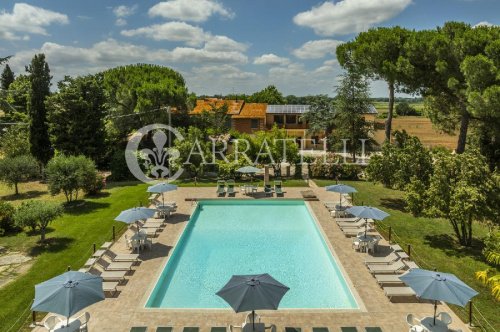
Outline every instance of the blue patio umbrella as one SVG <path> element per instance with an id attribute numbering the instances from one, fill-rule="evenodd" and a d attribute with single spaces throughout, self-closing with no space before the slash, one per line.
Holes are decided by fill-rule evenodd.
<path id="1" fill-rule="evenodd" d="M 102 284 L 102 277 L 91 275 L 92 274 L 73 271 L 69 271 L 62 274 L 35 286 L 35 298 L 31 309 L 35 311 L 51 312 L 67 317 L 67 325 L 69 321 L 69 317 L 81 310 L 95 303 L 105 299 Z"/>
<path id="2" fill-rule="evenodd" d="M 429 300 L 434 300 L 434 325 L 436 319 L 437 301 L 442 301 L 462 306 L 463 308 L 469 302 L 472 297 L 476 296 L 479 293 L 460 280 L 455 275 L 446 273 L 421 269 L 411 269 L 411 270 L 398 278 L 406 284 L 406 285 L 413 289 L 418 297 Z"/>
<path id="3" fill-rule="evenodd" d="M 151 218 L 155 215 L 156 211 L 157 210 L 143 207 L 135 207 L 137 208 L 133 208 L 126 210 L 122 211 L 114 220 L 124 222 L 128 224 L 131 224 L 140 220 Z M 137 224 L 137 229 L 139 228 Z"/>
<path id="4" fill-rule="evenodd" d="M 282 298 L 290 288 L 277 281 L 267 273 L 256 275 L 233 275 L 226 285 L 220 290 L 216 294 L 226 301 L 232 307 L 235 312 L 252 311 L 253 318 L 255 318 L 255 311 L 260 309 L 277 310 Z M 253 319 L 254 324 L 255 319 Z"/>
<path id="5" fill-rule="evenodd" d="M 332 185 L 325 187 L 326 191 L 335 192 L 343 194 L 348 193 L 346 194 L 358 192 L 357 191 L 355 188 L 354 188 L 350 186 L 342 184 L 335 184 L 337 185 Z M 340 201 L 340 207 L 342 202 L 342 195 Z"/>
<path id="6" fill-rule="evenodd" d="M 357 217 L 366 219 L 365 220 L 365 238 L 366 236 L 367 230 L 367 226 L 368 222 L 367 219 L 380 220 L 382 220 L 389 216 L 389 214 L 377 208 L 368 206 L 354 206 L 347 209 L 345 210 L 349 213 Z"/>
<path id="7" fill-rule="evenodd" d="M 164 193 L 167 192 L 177 190 L 177 186 L 175 185 L 163 182 L 148 187 L 147 192 L 156 193 L 161 193 L 162 195 L 162 202 L 164 205 Z"/>
<path id="8" fill-rule="evenodd" d="M 236 170 L 236 172 L 247 174 L 250 174 L 252 182 L 253 182 L 253 174 L 257 173 L 261 171 L 262 170 L 253 166 L 245 166 Z"/>

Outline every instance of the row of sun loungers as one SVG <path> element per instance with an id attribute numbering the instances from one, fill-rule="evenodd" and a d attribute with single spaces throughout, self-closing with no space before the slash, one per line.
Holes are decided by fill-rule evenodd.
<path id="1" fill-rule="evenodd" d="M 357 327 L 340 327 L 340 329 L 330 329 L 327 327 L 313 327 L 311 332 L 333 332 L 337 331 L 344 332 L 384 332 L 380 327 L 367 327 L 358 329 Z M 146 332 L 150 331 L 163 332 L 173 332 L 174 328 L 172 327 L 158 327 L 155 329 L 148 330 L 148 327 L 144 326 L 131 327 L 130 332 Z M 292 327 L 285 327 L 282 332 L 302 332 L 302 328 Z M 201 328 L 197 327 L 184 327 L 181 332 L 199 332 Z M 225 327 L 212 327 L 209 332 L 226 332 L 229 330 Z M 274 325 L 271 325 L 270 330 L 273 331 L 272 328 L 276 329 Z M 182 330 L 179 328 L 175 328 L 175 330 L 180 332 Z M 250 323 L 248 331 L 252 331 Z"/>
<path id="2" fill-rule="evenodd" d="M 218 181 L 216 190 L 216 194 L 220 197 L 226 195 L 226 194 L 231 197 L 235 197 L 236 193 L 235 185 L 234 181 Z M 275 181 L 273 188 L 270 184 L 264 184 L 264 192 L 266 196 L 272 196 L 274 192 L 279 197 L 284 196 L 284 192 L 283 187 L 281 181 Z M 259 186 L 240 186 L 240 192 L 241 192 L 247 195 L 251 195 L 259 191 Z"/>

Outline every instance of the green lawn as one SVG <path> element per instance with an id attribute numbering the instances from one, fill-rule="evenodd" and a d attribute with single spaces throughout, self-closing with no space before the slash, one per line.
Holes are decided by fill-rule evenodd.
<path id="1" fill-rule="evenodd" d="M 34 295 L 34 285 L 64 272 L 69 265 L 73 269 L 79 269 L 90 256 L 93 242 L 99 245 L 111 239 L 112 233 L 112 226 L 114 225 L 118 234 L 126 229 L 126 224 L 113 221 L 120 211 L 137 205 L 139 201 L 145 202 L 147 198 L 146 190 L 147 184 L 129 183 L 109 184 L 107 189 L 98 197 L 86 199 L 83 205 L 78 205 L 66 209 L 66 213 L 51 224 L 47 234 L 48 240 L 47 245 L 38 245 L 38 235 L 22 233 L 0 238 L 0 244 L 12 250 L 21 250 L 34 257 L 34 263 L 27 273 L 0 289 L 0 331 L 7 331 L 30 305 Z M 16 325 L 12 331 L 16 331 L 29 320 L 29 311 L 26 311 L 25 316 Z"/>
<path id="2" fill-rule="evenodd" d="M 456 243 L 450 223 L 444 219 L 416 218 L 403 210 L 404 204 L 402 191 L 388 189 L 378 184 L 373 184 L 369 182 L 355 181 L 346 181 L 342 182 L 356 188 L 358 192 L 354 196 L 354 204 L 359 205 L 366 205 L 375 206 L 388 212 L 391 216 L 377 224 L 377 228 L 387 238 L 389 225 L 393 229 L 393 238 L 406 250 L 408 243 L 412 246 L 412 255 L 414 259 L 423 269 L 434 269 L 455 274 L 466 283 L 481 293 L 473 299 L 474 304 L 496 329 L 500 329 L 500 315 L 498 315 L 499 303 L 491 296 L 489 288 L 485 287 L 475 279 L 474 272 L 485 269 L 489 267 L 484 261 L 481 251 L 482 244 L 480 239 L 487 234 L 487 226 L 476 224 L 473 231 L 476 240 L 473 248 L 464 248 Z M 464 321 L 468 322 L 467 316 L 462 308 L 453 305 L 453 309 Z M 335 183 L 331 180 L 314 180 L 321 187 Z"/>

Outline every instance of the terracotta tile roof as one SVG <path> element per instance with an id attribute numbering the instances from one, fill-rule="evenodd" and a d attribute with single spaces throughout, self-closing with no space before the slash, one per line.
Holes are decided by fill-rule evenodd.
<path id="1" fill-rule="evenodd" d="M 196 106 L 189 114 L 201 114 L 204 110 L 209 111 L 211 110 L 213 105 L 216 107 L 220 107 L 225 104 L 228 106 L 228 114 L 232 115 L 239 114 L 244 104 L 244 101 L 238 100 L 226 100 L 214 98 L 208 98 L 202 99 L 197 100 Z"/>
<path id="2" fill-rule="evenodd" d="M 265 118 L 266 114 L 267 104 L 263 103 L 245 103 L 240 113 L 236 115 L 233 115 L 232 118 Z"/>

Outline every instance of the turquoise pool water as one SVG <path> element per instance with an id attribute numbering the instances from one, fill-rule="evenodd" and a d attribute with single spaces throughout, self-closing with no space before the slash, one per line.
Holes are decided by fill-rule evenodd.
<path id="1" fill-rule="evenodd" d="M 145 307 L 158 308 L 231 308 L 215 294 L 229 279 L 233 274 L 251 274 L 268 273 L 291 289 L 280 303 L 280 308 L 321 308 L 354 309 L 358 306 L 339 268 L 308 209 L 303 201 L 212 200 L 200 202 L 184 231 L 147 302 Z"/>

